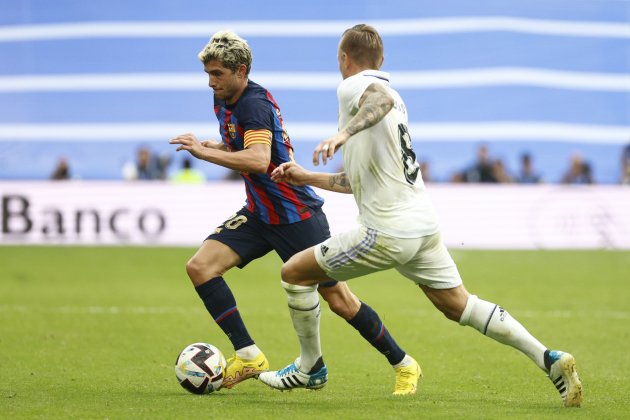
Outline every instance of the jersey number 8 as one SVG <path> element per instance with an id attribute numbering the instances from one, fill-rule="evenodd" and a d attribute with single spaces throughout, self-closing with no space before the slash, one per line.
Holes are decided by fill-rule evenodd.
<path id="1" fill-rule="evenodd" d="M 406 125 L 402 123 L 398 125 L 399 133 L 399 137 L 401 148 L 401 156 L 404 167 L 404 174 L 407 182 L 412 185 L 415 183 L 418 175 L 420 166 L 416 160 L 416 156 L 412 148 L 412 142 Z"/>

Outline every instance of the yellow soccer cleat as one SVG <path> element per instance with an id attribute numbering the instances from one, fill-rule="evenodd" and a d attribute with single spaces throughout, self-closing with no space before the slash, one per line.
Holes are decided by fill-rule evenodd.
<path id="1" fill-rule="evenodd" d="M 412 358 L 411 359 L 412 363 L 410 365 L 401 367 L 395 369 L 396 377 L 395 389 L 394 390 L 393 395 L 411 395 L 416 393 L 418 382 L 422 376 L 422 372 L 418 363 Z"/>
<path id="2" fill-rule="evenodd" d="M 227 360 L 227 366 L 225 376 L 221 387 L 230 389 L 240 382 L 253 377 L 257 378 L 259 374 L 266 372 L 269 368 L 269 363 L 262 351 L 254 360 L 245 360 L 235 355 Z"/>

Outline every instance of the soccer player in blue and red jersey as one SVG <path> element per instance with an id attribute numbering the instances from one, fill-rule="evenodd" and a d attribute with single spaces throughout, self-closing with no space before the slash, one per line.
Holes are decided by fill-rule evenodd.
<path id="1" fill-rule="evenodd" d="M 285 263 L 293 255 L 325 240 L 330 236 L 328 222 L 321 208 L 323 201 L 310 187 L 273 182 L 270 177 L 271 172 L 283 163 L 293 160 L 293 149 L 288 135 L 284 128 L 280 109 L 270 93 L 263 87 L 249 80 L 252 58 L 251 51 L 245 40 L 231 32 L 218 32 L 198 55 L 209 78 L 209 85 L 214 92 L 214 110 L 219 122 L 222 141 L 198 141 L 193 134 L 182 134 L 169 142 L 178 145 L 177 151 L 186 150 L 199 159 L 238 171 L 244 180 L 247 197 L 246 205 L 211 233 L 186 265 L 187 273 L 211 316 L 232 342 L 236 354 L 229 359 L 223 386 L 229 388 L 244 380 L 268 370 L 268 360 L 251 338 L 239 313 L 235 299 L 222 275 L 235 266 L 241 268 L 274 249 Z M 405 375 L 399 366 L 407 355 L 395 342 L 374 310 L 357 298 L 344 283 L 332 281 L 319 285 L 319 292 L 333 311 L 351 324 L 367 341 L 384 355 L 395 369 L 397 386 L 414 391 L 418 378 Z"/>

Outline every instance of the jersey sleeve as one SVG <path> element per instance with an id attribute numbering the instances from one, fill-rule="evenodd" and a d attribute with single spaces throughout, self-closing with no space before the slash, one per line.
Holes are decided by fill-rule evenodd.
<path id="1" fill-rule="evenodd" d="M 238 117 L 239 124 L 245 133 L 250 130 L 264 130 L 273 131 L 273 121 L 274 117 L 273 112 L 273 107 L 269 102 L 262 98 L 249 98 L 241 104 Z"/>
<path id="2" fill-rule="evenodd" d="M 345 80 L 339 85 L 337 93 L 338 94 L 339 106 L 344 110 L 351 115 L 355 115 L 358 111 L 359 106 L 359 102 L 363 94 L 369 85 L 365 79 L 363 78 L 352 77 Z"/>
<path id="3" fill-rule="evenodd" d="M 239 124 L 244 132 L 244 149 L 254 144 L 264 144 L 271 145 L 272 141 L 273 121 L 273 108 L 269 102 L 261 98 L 248 98 L 241 106 L 239 118 Z"/>

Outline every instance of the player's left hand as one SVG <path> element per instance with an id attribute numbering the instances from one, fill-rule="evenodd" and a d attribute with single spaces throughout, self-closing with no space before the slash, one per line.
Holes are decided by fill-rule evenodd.
<path id="1" fill-rule="evenodd" d="M 192 155 L 197 158 L 202 158 L 204 151 L 206 148 L 203 144 L 199 142 L 194 134 L 190 133 L 186 133 L 178 136 L 174 138 L 169 141 L 170 144 L 177 144 L 181 145 L 175 150 L 177 151 L 186 150 Z"/>

